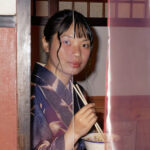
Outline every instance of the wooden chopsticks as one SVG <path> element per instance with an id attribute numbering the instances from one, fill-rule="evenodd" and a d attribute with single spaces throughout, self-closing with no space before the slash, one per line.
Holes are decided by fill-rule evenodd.
<path id="1" fill-rule="evenodd" d="M 75 86 L 72 82 L 72 85 L 74 89 L 82 101 L 84 105 L 87 105 L 88 104 L 86 99 L 85 98 L 78 85 L 76 84 Z M 104 139 L 104 134 L 101 128 L 97 122 L 95 123 L 95 127 L 97 131 L 97 132 L 101 134 L 103 141 Z"/>

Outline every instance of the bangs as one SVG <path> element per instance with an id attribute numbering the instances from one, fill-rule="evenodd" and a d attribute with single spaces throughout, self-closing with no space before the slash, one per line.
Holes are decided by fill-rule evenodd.
<path id="1" fill-rule="evenodd" d="M 90 36 L 87 29 L 86 28 L 84 24 L 82 24 L 79 22 L 74 21 L 74 37 L 80 38 L 84 38 L 83 37 L 89 40 L 90 40 Z"/>

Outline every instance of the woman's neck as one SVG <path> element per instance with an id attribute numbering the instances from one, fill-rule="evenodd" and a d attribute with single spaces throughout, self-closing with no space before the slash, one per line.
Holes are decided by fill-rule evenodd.
<path id="1" fill-rule="evenodd" d="M 55 67 L 51 64 L 49 64 L 49 63 L 44 66 L 53 73 L 58 79 L 62 81 L 62 83 L 66 86 L 71 78 L 71 75 L 68 75 L 64 73 Z"/>

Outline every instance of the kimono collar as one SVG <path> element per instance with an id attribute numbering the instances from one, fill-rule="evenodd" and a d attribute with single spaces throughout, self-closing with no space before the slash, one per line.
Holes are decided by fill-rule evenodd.
<path id="1" fill-rule="evenodd" d="M 58 95 L 64 99 L 65 99 L 68 104 L 71 103 L 72 100 L 70 99 L 72 96 L 72 91 L 71 80 L 66 87 L 65 85 L 64 85 L 61 80 L 58 79 L 51 71 L 44 67 L 44 65 L 40 63 L 36 63 L 34 67 L 31 79 L 32 82 L 40 86 L 49 86 L 47 85 L 54 87 L 55 91 Z"/>

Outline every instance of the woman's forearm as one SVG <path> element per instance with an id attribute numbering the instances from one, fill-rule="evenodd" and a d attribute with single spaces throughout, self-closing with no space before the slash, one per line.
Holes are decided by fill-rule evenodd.
<path id="1" fill-rule="evenodd" d="M 73 150 L 75 144 L 78 140 L 80 138 L 76 137 L 78 136 L 74 134 L 74 130 L 73 127 L 72 127 L 68 128 L 68 129 L 65 134 L 64 136 L 65 144 L 65 150 Z"/>

